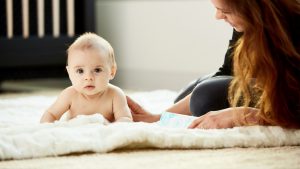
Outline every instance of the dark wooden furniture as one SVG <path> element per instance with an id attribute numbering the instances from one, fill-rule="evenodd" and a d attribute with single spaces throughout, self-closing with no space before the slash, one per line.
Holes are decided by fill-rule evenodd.
<path id="1" fill-rule="evenodd" d="M 29 37 L 24 38 L 24 34 L 22 28 L 23 23 L 22 18 L 22 0 L 13 0 L 13 22 L 14 28 L 12 37 L 8 37 L 7 18 L 7 0 L 0 0 L 0 82 L 5 80 L 14 79 L 46 78 L 55 77 L 68 77 L 65 70 L 66 60 L 66 50 L 68 47 L 74 40 L 77 36 L 85 32 L 94 32 L 94 27 L 95 16 L 94 12 L 95 0 L 74 0 L 74 36 L 67 35 L 67 17 L 66 10 L 67 0 L 60 0 L 55 2 L 59 2 L 60 19 L 59 23 L 60 25 L 59 34 L 58 38 L 53 36 L 53 13 L 52 9 L 53 5 L 53 0 L 44 0 L 44 34 L 42 37 L 38 36 L 37 19 L 37 0 L 29 0 L 29 33 Z"/>

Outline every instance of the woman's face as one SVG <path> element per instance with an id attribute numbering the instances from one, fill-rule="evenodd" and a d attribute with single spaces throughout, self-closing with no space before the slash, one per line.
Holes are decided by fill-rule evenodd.
<path id="1" fill-rule="evenodd" d="M 241 17 L 240 17 L 236 14 L 231 11 L 229 7 L 225 4 L 224 0 L 211 0 L 216 9 L 216 19 L 222 19 L 226 22 L 230 24 L 237 32 L 243 32 L 244 28 L 243 27 L 243 23 Z"/>

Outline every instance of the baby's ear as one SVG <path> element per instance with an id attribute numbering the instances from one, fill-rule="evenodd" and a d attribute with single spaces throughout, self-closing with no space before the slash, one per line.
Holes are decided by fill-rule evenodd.
<path id="1" fill-rule="evenodd" d="M 117 69 L 117 67 L 116 66 L 112 66 L 111 69 L 111 76 L 110 80 L 111 80 L 115 77 Z"/>
<path id="2" fill-rule="evenodd" d="M 70 69 L 67 65 L 66 68 L 69 78 L 71 78 L 70 75 Z"/>
<path id="3" fill-rule="evenodd" d="M 67 73 L 69 74 L 69 68 L 70 67 L 66 66 Z"/>

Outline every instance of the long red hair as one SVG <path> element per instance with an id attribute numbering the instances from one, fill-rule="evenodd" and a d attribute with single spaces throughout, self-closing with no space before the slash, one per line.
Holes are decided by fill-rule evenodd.
<path id="1" fill-rule="evenodd" d="M 261 110 L 257 115 L 266 123 L 273 125 L 278 125 L 291 128 L 300 128 L 300 58 L 299 33 L 300 3 L 296 0 L 225 0 L 226 3 L 236 15 L 239 15 L 244 22 L 244 29 L 243 34 L 235 46 L 235 51 L 233 55 L 234 78 L 230 85 L 229 94 L 229 100 L 232 106 L 243 106 L 247 107 L 251 102 L 255 102 L 255 106 Z M 254 79 L 256 85 L 252 85 Z"/>

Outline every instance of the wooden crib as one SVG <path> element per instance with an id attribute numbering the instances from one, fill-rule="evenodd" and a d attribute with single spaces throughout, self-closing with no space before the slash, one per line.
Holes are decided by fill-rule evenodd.
<path id="1" fill-rule="evenodd" d="M 73 42 L 76 37 L 84 32 L 94 32 L 94 0 L 0 0 L 0 82 L 5 80 L 12 79 L 48 78 L 51 77 L 65 77 L 66 75 L 65 67 L 66 57 L 66 50 L 69 44 Z"/>

